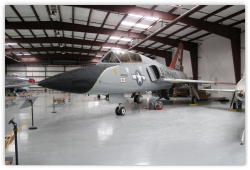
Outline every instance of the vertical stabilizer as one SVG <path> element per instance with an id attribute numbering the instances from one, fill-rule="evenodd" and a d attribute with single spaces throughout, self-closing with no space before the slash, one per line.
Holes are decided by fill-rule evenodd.
<path id="1" fill-rule="evenodd" d="M 183 71 L 182 61 L 183 57 L 183 45 L 180 41 L 180 43 L 176 51 L 175 52 L 174 56 L 171 62 L 169 67 L 172 68 L 176 69 L 177 70 Z"/>

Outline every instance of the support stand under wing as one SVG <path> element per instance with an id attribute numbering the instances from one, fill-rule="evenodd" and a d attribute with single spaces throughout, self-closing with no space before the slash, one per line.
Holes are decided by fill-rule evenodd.
<path id="1" fill-rule="evenodd" d="M 194 86 L 194 84 L 190 83 L 189 84 L 189 90 L 191 98 L 192 96 L 192 92 L 193 92 L 195 96 L 196 96 L 199 101 L 200 99 L 198 93 Z"/>
<path id="2" fill-rule="evenodd" d="M 245 140 L 245 128 L 242 134 L 240 145 L 243 145 Z"/>

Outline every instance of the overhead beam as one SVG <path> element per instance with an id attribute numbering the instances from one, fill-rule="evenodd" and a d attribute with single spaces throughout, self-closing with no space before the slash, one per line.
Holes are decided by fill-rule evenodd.
<path id="1" fill-rule="evenodd" d="M 156 35 L 169 28 L 175 24 L 179 22 L 179 20 L 183 19 L 184 18 L 185 18 L 193 13 L 198 10 L 204 7 L 205 6 L 199 5 L 196 6 L 183 14 L 168 24 L 162 27 L 153 33 L 148 36 L 144 39 L 131 47 L 128 49 L 132 49 L 140 45 L 150 39 L 156 37 Z"/>
<path id="2" fill-rule="evenodd" d="M 229 25 L 231 27 L 232 27 L 239 24 L 244 23 L 245 23 L 245 19 L 239 21 Z"/>
<path id="3" fill-rule="evenodd" d="M 80 55 L 80 56 L 77 54 L 72 54 L 68 53 L 64 54 L 58 53 L 53 53 L 55 54 L 50 54 L 51 58 L 51 59 L 58 60 L 71 60 L 78 61 L 79 57 L 82 60 L 87 60 L 94 59 L 99 60 L 102 58 L 100 57 L 91 56 L 85 55 Z M 48 55 L 46 54 L 32 54 L 34 55 L 24 56 L 16 56 L 12 58 L 17 59 L 21 59 L 22 62 L 23 60 L 24 59 L 28 59 L 32 60 L 36 58 L 37 59 L 43 59 L 48 58 Z"/>
<path id="4" fill-rule="evenodd" d="M 220 23 L 224 21 L 232 18 L 241 14 L 245 13 L 245 9 L 242 10 L 228 16 L 217 21 L 214 23 Z"/>
<path id="5" fill-rule="evenodd" d="M 148 36 L 146 34 L 130 32 L 105 28 L 95 27 L 91 26 L 87 26 L 78 24 L 74 24 L 73 31 L 82 32 L 94 33 L 99 34 L 114 35 L 139 39 L 144 39 Z M 38 29 L 53 30 L 53 29 L 49 21 L 43 21 L 41 22 L 27 22 L 23 24 L 19 22 L 11 22 L 5 23 L 5 29 L 19 29 L 17 30 L 25 29 L 29 29 L 33 30 L 34 29 Z M 194 45 L 196 45 L 196 43 L 184 41 L 163 37 L 154 36 L 149 39 L 150 40 L 159 42 L 169 46 L 178 47 L 179 43 L 182 42 L 184 46 L 184 50 L 190 51 L 189 46 L 189 44 Z M 60 25 L 60 30 L 71 31 L 72 31 L 72 24 L 70 23 L 61 22 Z M 53 22 L 57 23 L 57 20 Z"/>
<path id="6" fill-rule="evenodd" d="M 223 7 L 205 16 L 200 19 L 204 20 L 207 19 L 212 16 L 227 9 L 233 6 L 234 5 L 227 5 Z"/>
<path id="7" fill-rule="evenodd" d="M 174 20 L 180 16 L 178 15 L 153 10 L 139 7 L 135 6 L 123 5 L 72 5 L 79 8 L 85 8 L 98 10 L 102 11 L 106 11 L 122 13 L 129 14 L 127 13 L 133 14 L 147 16 L 155 17 L 167 20 Z M 230 28 L 227 26 L 202 20 L 189 17 L 185 17 L 187 18 L 181 19 L 180 18 L 179 22 L 195 27 L 199 29 L 203 29 L 204 30 L 215 34 L 230 39 L 232 35 L 232 31 L 233 32 L 240 29 L 236 28 Z"/>
<path id="8" fill-rule="evenodd" d="M 207 19 L 212 16 L 220 12 L 222 12 L 222 11 L 227 9 L 233 6 L 234 5 L 228 5 L 226 6 L 225 6 L 207 15 L 201 18 L 200 19 L 200 20 L 204 20 Z M 184 27 L 174 32 L 167 36 L 167 37 L 171 37 L 171 36 L 176 34 L 190 27 L 189 24 L 188 26 L 184 26 Z M 187 34 L 179 38 L 180 39 L 181 39 L 192 34 L 196 33 L 197 32 L 192 32 L 192 33 Z M 198 33 L 200 30 L 200 29 L 197 31 Z"/>
<path id="9" fill-rule="evenodd" d="M 191 64 L 193 73 L 193 78 L 194 80 L 198 80 L 198 46 L 193 46 L 195 47 L 189 47 L 193 49 L 190 51 Z M 197 90 L 197 85 L 196 88 Z"/>
<path id="10" fill-rule="evenodd" d="M 84 55 L 68 54 L 61 54 L 55 53 L 57 54 L 50 54 L 51 59 L 50 57 L 49 59 L 47 54 L 39 54 L 22 57 L 18 56 L 15 57 L 15 59 L 20 59 L 21 62 L 17 63 L 12 60 L 8 60 L 8 57 L 5 62 L 7 64 L 15 64 L 22 65 L 37 64 L 35 65 L 44 64 L 54 64 L 58 65 L 59 64 L 74 65 L 85 64 L 96 63 L 102 58 L 97 57 Z M 80 63 L 79 61 L 80 58 Z"/>
<path id="11" fill-rule="evenodd" d="M 232 54 L 234 66 L 235 78 L 236 83 L 238 83 L 240 81 L 241 77 L 241 43 L 240 34 L 234 37 L 230 40 L 231 42 Z"/>
<path id="12" fill-rule="evenodd" d="M 39 47 L 37 48 L 19 48 L 9 49 L 5 49 L 5 52 L 34 52 L 51 51 L 61 51 L 72 52 L 89 53 L 103 55 L 107 53 L 106 51 L 93 50 L 77 48 L 67 47 L 60 48 L 62 47 L 57 47 L 51 48 L 53 47 Z"/>
<path id="13" fill-rule="evenodd" d="M 73 39 L 69 38 L 61 37 L 60 41 L 67 44 L 71 44 L 72 43 L 80 45 L 95 46 L 102 46 L 115 47 L 123 49 L 129 49 L 129 46 L 127 45 L 114 44 L 110 43 L 89 41 L 89 40 L 74 39 L 73 43 L 71 40 Z M 57 43 L 59 42 L 58 38 L 52 37 L 48 38 L 19 38 L 5 39 L 5 42 L 8 43 L 30 43 L 49 43 L 49 42 L 53 43 Z M 137 47 L 133 49 L 141 52 L 145 52 L 154 55 L 162 57 L 165 57 L 167 53 L 169 55 L 171 52 L 159 50 L 149 49 L 138 47 Z"/>

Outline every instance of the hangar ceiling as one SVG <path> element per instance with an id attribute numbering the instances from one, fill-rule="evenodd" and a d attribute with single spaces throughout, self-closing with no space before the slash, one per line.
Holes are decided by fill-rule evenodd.
<path id="1" fill-rule="evenodd" d="M 214 34 L 227 38 L 231 40 L 238 36 L 241 32 L 240 28 L 245 24 L 245 5 L 201 5 L 194 9 L 195 5 L 66 5 L 5 5 L 5 64 L 19 64 L 60 65 L 64 64 L 69 65 L 84 65 L 98 62 L 103 55 L 111 49 L 127 49 L 147 56 L 152 58 L 159 57 L 164 57 L 168 62 L 171 58 L 173 50 L 178 46 L 179 42 L 183 42 L 185 49 L 191 53 L 192 49 Z M 190 13 L 173 24 L 172 22 L 177 18 L 191 9 L 193 9 Z M 161 28 L 168 26 L 168 28 L 143 41 L 146 37 L 154 33 Z M 133 47 L 136 43 L 143 42 L 138 45 Z"/>

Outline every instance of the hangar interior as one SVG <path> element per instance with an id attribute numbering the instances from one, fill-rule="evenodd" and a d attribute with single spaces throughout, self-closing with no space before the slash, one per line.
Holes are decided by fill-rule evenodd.
<path id="1" fill-rule="evenodd" d="M 33 78 L 37 82 L 61 73 L 90 65 L 94 65 L 109 51 L 115 49 L 126 49 L 153 59 L 164 65 L 169 66 L 173 55 L 180 42 L 184 44 L 183 63 L 184 71 L 189 79 L 238 83 L 245 70 L 245 5 L 100 5 L 5 5 L 5 75 L 16 73 L 23 77 Z M 9 135 L 13 127 L 9 122 L 13 117 L 18 126 L 24 125 L 18 132 L 19 165 L 244 165 L 246 160 L 245 145 L 240 145 L 242 133 L 245 128 L 245 102 L 241 112 L 228 111 L 232 97 L 232 93 L 210 93 L 208 99 L 199 101 L 197 106 L 188 106 L 189 98 L 172 96 L 169 100 L 162 100 L 164 106 L 162 110 L 148 110 L 150 101 L 157 98 L 152 96 L 150 92 L 143 94 L 141 104 L 132 104 L 131 94 L 126 94 L 126 108 L 127 112 L 125 116 L 116 116 L 114 112 L 115 105 L 107 103 L 102 94 L 100 100 L 96 95 L 71 94 L 51 89 L 46 89 L 37 85 L 31 85 L 28 92 L 37 98 L 34 104 L 34 120 L 37 130 L 29 130 L 31 122 L 30 107 L 19 109 L 27 99 L 20 97 L 5 105 L 5 135 Z M 15 145 L 14 140 L 8 147 L 4 156 L 15 158 Z M 208 88 L 235 89 L 236 85 L 212 85 Z M 53 102 L 53 97 L 57 98 L 64 97 L 66 102 Z M 214 101 L 223 97 L 228 98 L 229 102 Z M 204 85 L 198 85 L 197 89 L 203 89 Z M 11 165 L 15 165 L 16 160 L 14 159 Z M 52 114 L 53 109 L 58 112 Z M 5 89 L 6 95 L 9 91 Z"/>

